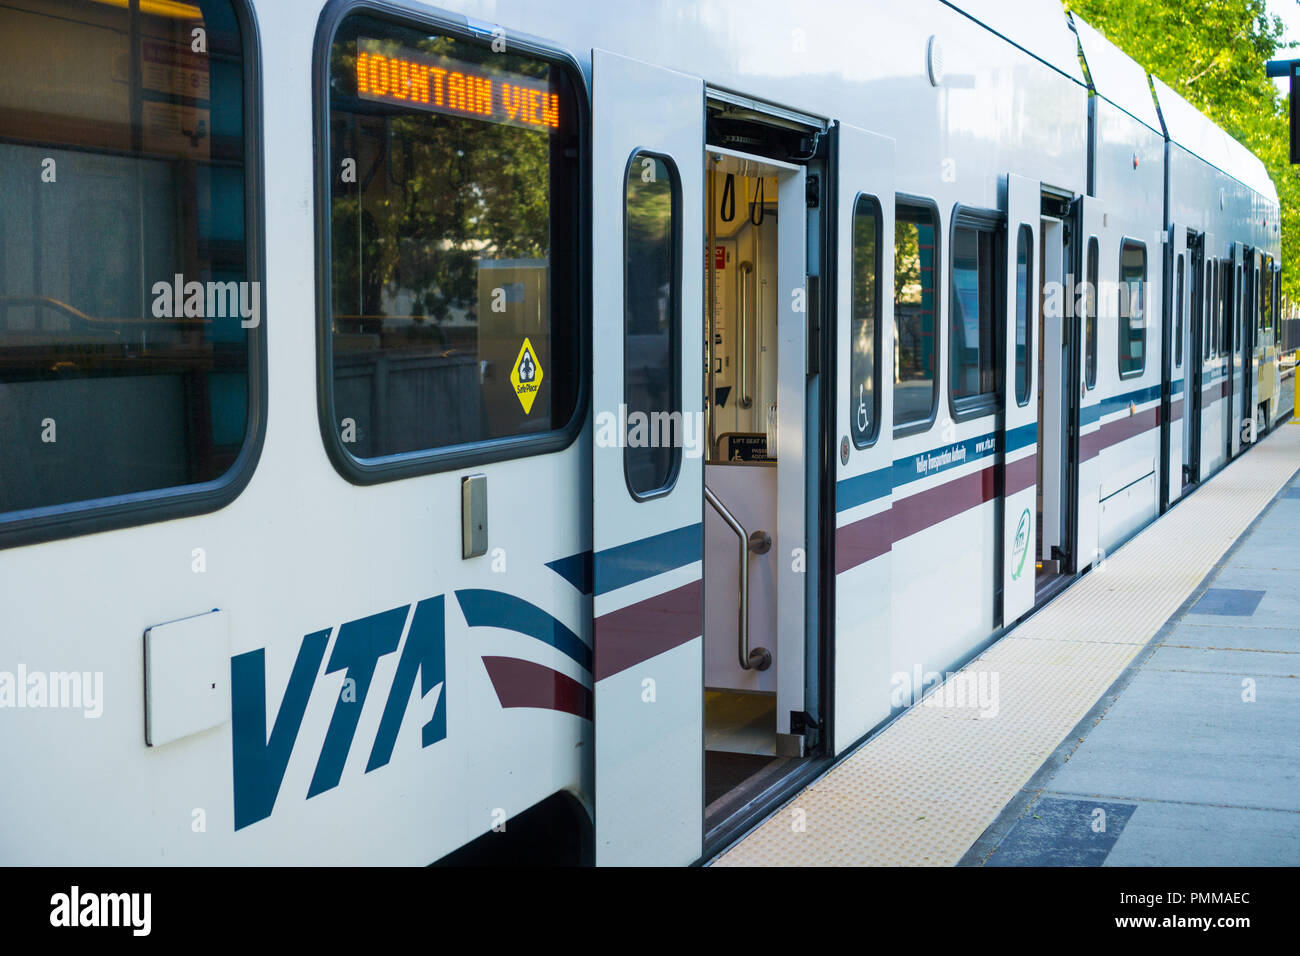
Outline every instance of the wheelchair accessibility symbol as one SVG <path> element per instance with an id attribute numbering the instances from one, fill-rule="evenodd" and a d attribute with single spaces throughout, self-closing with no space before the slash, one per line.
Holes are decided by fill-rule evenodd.
<path id="1" fill-rule="evenodd" d="M 860 400 L 857 409 L 857 428 L 860 433 L 867 431 L 869 423 L 869 413 L 865 401 L 865 383 L 860 386 Z"/>

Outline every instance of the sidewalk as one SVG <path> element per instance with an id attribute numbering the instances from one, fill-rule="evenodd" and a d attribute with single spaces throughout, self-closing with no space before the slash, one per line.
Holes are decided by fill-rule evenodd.
<path id="1" fill-rule="evenodd" d="M 1021 866 L 1166 865 L 1300 865 L 1300 479 L 1290 483 L 1082 723 L 1084 731 L 1069 736 L 961 861 L 961 865 Z"/>

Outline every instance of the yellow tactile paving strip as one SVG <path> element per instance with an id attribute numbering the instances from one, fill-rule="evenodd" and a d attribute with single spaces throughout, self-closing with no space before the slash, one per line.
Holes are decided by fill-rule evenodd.
<path id="1" fill-rule="evenodd" d="M 1300 425 L 1285 425 L 1203 485 L 1195 494 L 1126 544 L 1037 615 L 998 642 L 949 681 L 997 681 L 998 714 L 981 720 L 977 709 L 916 706 L 810 786 L 715 861 L 713 865 L 954 865 L 1133 659 L 1181 605 L 1300 466 Z"/>

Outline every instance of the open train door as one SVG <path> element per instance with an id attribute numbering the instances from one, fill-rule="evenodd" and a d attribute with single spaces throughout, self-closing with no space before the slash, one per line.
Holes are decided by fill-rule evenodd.
<path id="1" fill-rule="evenodd" d="M 703 733 L 702 562 L 703 458 L 689 442 L 702 440 L 703 291 L 702 231 L 705 100 L 703 80 L 594 49 L 593 66 L 592 272 L 593 276 L 592 397 L 592 537 L 596 862 L 601 865 L 682 865 L 696 860 L 702 852 Z M 671 448 L 646 448 L 647 429 L 636 432 L 636 413 L 678 412 L 685 427 Z"/>
<path id="2" fill-rule="evenodd" d="M 1224 344 L 1228 373 L 1226 420 L 1228 424 L 1226 452 L 1230 460 L 1242 451 L 1241 438 L 1242 402 L 1241 398 L 1243 377 L 1241 321 L 1243 246 L 1238 242 L 1232 242 L 1231 247 L 1231 259 L 1227 277 L 1228 291 L 1225 301 L 1228 310 L 1223 319 L 1223 327 L 1226 340 Z"/>
<path id="3" fill-rule="evenodd" d="M 1161 500 L 1161 511 L 1182 495 L 1186 409 L 1185 394 L 1187 355 L 1187 312 L 1189 297 L 1187 231 L 1185 226 L 1174 222 L 1169 228 L 1167 243 L 1169 255 L 1166 265 L 1167 287 L 1163 298 L 1165 319 L 1162 335 L 1162 369 L 1161 450 L 1162 468 L 1165 484 Z"/>
<path id="4" fill-rule="evenodd" d="M 1099 547 L 1099 451 L 1101 407 L 1099 390 L 1093 387 L 1097 381 L 1098 343 L 1100 339 L 1098 307 L 1101 301 L 1100 290 L 1096 288 L 1100 274 L 1100 258 L 1106 224 L 1102 200 L 1089 196 L 1082 196 L 1079 201 L 1079 253 L 1076 274 L 1079 290 L 1073 296 L 1077 318 L 1081 323 L 1079 361 L 1080 396 L 1078 441 L 1078 494 L 1076 567 L 1081 570 L 1099 563 L 1102 557 Z"/>
<path id="5" fill-rule="evenodd" d="M 836 395 L 834 419 L 837 445 L 835 558 L 834 751 L 837 755 L 889 715 L 891 662 L 891 530 L 893 386 L 894 379 L 893 266 L 895 207 L 894 141 L 841 123 L 836 129 L 838 180 L 836 212 L 837 260 L 850 266 L 836 270 L 834 333 Z"/>
<path id="6" fill-rule="evenodd" d="M 1037 322 L 1039 303 L 1037 276 L 1041 198 L 1041 183 L 1009 173 L 1007 183 L 1007 243 L 1006 322 L 1003 379 L 1003 425 L 1001 439 L 1001 458 L 1003 503 L 1001 543 L 1002 567 L 1002 624 L 1008 625 L 1035 606 L 1038 475 Z"/>

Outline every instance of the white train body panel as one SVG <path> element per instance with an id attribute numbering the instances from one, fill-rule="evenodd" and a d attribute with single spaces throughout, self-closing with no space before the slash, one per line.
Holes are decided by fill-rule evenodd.
<path id="1" fill-rule="evenodd" d="M 314 0 L 250 0 L 260 67 L 261 138 L 246 145 L 263 183 L 248 195 L 264 225 L 265 358 L 264 434 L 246 487 L 216 511 L 28 543 L 0 539 L 0 671 L 103 673 L 102 716 L 49 708 L 1 709 L 0 762 L 16 770 L 0 796 L 0 861 L 47 864 L 422 864 L 438 860 L 556 793 L 570 793 L 595 825 L 596 862 L 690 863 L 709 851 L 700 804 L 703 684 L 732 665 L 734 654 L 714 654 L 700 630 L 613 667 L 602 663 L 601 630 L 675 595 L 698 596 L 708 580 L 702 462 L 685 458 L 673 493 L 654 502 L 634 500 L 618 480 L 622 456 L 602 458 L 597 416 L 621 396 L 617 203 L 596 200 L 599 275 L 585 268 L 576 312 L 596 303 L 578 417 L 565 443 L 540 453 L 367 483 L 349 481 L 326 453 L 319 414 L 316 69 L 319 22 L 343 9 Z M 1198 476 L 1205 478 L 1241 449 L 1242 356 L 1226 393 L 1231 356 L 1195 356 L 1191 319 L 1169 385 L 1176 437 L 1163 472 L 1161 434 L 1165 245 L 1169 227 L 1206 235 L 1205 257 L 1232 260 L 1234 244 L 1280 259 L 1276 192 L 1224 135 L 1174 104 L 1157 111 L 1143 73 L 1083 26 L 1096 95 L 1092 109 L 1069 21 L 1052 0 L 1015 10 L 998 3 L 892 5 L 719 3 L 614 6 L 517 0 L 448 0 L 450 12 L 415 3 L 374 5 L 391 17 L 468 19 L 481 37 L 538 38 L 578 64 L 588 108 L 608 55 L 671 74 L 684 111 L 661 121 L 642 149 L 679 150 L 706 118 L 686 111 L 694 88 L 823 121 L 835 144 L 821 192 L 824 283 L 823 327 L 835 349 L 818 386 L 835 388 L 830 426 L 804 435 L 816 411 L 782 424 L 781 498 L 770 520 L 796 530 L 770 556 L 777 620 L 760 632 L 779 652 L 774 670 L 743 678 L 792 702 L 816 681 L 797 651 L 819 645 L 830 688 L 824 755 L 839 756 L 1015 621 L 1033 602 L 1034 575 L 1020 577 L 1034 534 L 1035 457 L 1059 440 L 1063 452 L 1042 468 L 1048 543 L 1069 556 L 1061 572 L 1083 571 L 1160 514 L 1162 481 L 1171 500 L 1182 494 L 1192 363 L 1201 361 Z M 1121 376 L 1118 320 L 1099 318 L 1096 381 L 1080 389 L 1071 486 L 1066 426 L 1038 421 L 1034 396 L 1042 380 L 1061 385 L 1043 406 L 1068 416 L 1067 385 L 1085 377 L 1081 317 L 1029 314 L 1031 354 L 1040 333 L 1077 361 L 1042 377 L 1027 357 L 1028 397 L 1005 428 L 997 409 L 958 415 L 949 373 L 953 230 L 960 210 L 1002 217 L 1013 283 L 1018 222 L 1006 222 L 1010 188 L 1033 233 L 1030 290 L 1038 301 L 1041 243 L 1054 242 L 1046 275 L 1071 279 L 1082 248 L 1096 236 L 1100 280 L 1118 283 L 1124 239 L 1146 247 L 1145 364 Z M 218 609 L 229 615 L 231 719 L 158 747 L 146 744 L 143 636 L 148 628 Z M 895 433 L 893 238 L 899 196 L 937 211 L 937 379 L 929 424 Z M 883 248 L 878 438 L 860 447 L 850 441 L 850 219 L 858 193 L 878 199 Z M 687 202 L 683 411 L 699 413 L 700 212 Z M 634 122 L 587 139 L 593 192 L 623 183 Z M 462 557 L 463 478 L 486 476 L 488 553 Z M 782 311 L 783 383 L 797 382 L 805 361 L 802 319 Z M 818 532 L 834 564 L 790 579 L 793 548 L 812 550 Z M 1276 414 L 1276 364 L 1260 345 L 1253 384 Z M 676 155 L 685 195 L 698 196 L 704 156 Z M 806 168 L 783 179 L 783 211 L 799 206 Z M 699 624 L 732 614 L 729 590 L 698 609 Z M 542 704 L 520 673 L 555 681 L 555 699 Z M 834 614 L 800 636 L 805 600 Z M 795 735 L 793 703 L 778 715 L 778 733 Z M 626 550 L 666 537 L 665 550 L 639 557 Z M 782 285 L 801 286 L 801 268 L 782 262 Z M 801 467 L 821 486 L 792 497 Z M 809 234 L 786 219 L 785 249 Z M 995 360 L 1014 379 L 1013 344 Z M 805 399 L 797 388 L 780 393 L 787 410 Z"/>

